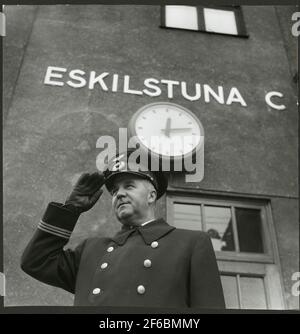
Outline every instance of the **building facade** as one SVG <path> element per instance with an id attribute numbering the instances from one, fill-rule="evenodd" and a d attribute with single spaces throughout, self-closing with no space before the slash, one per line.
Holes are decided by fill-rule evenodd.
<path id="1" fill-rule="evenodd" d="M 58 5 L 54 6 L 5 6 L 7 31 L 4 42 L 4 253 L 7 286 L 5 306 L 36 305 L 73 305 L 72 295 L 36 281 L 22 272 L 19 263 L 22 252 L 32 235 L 49 201 L 63 202 L 81 172 L 97 170 L 97 158 L 101 152 L 99 137 L 106 135 L 119 139 L 119 128 L 126 128 L 133 114 L 143 106 L 157 102 L 169 102 L 185 107 L 197 117 L 204 129 L 204 177 L 201 181 L 187 182 L 185 173 L 170 173 L 167 194 L 159 201 L 158 214 L 177 227 L 206 231 L 210 234 L 220 269 L 227 307 L 235 309 L 299 309 L 299 303 L 294 284 L 299 270 L 298 169 L 297 57 L 296 38 L 291 35 L 292 17 L 297 7 L 279 6 L 229 6 L 225 7 L 175 6 Z M 68 246 L 73 247 L 88 236 L 113 234 L 120 228 L 112 213 L 109 193 L 105 193 L 93 209 L 81 216 Z"/>

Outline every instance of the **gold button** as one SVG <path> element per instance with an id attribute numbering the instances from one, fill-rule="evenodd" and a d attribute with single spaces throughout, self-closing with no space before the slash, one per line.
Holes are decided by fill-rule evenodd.
<path id="1" fill-rule="evenodd" d="M 158 242 L 157 241 L 153 241 L 151 244 L 152 249 L 153 248 L 157 248 L 158 246 Z"/>
<path id="2" fill-rule="evenodd" d="M 137 292 L 140 294 L 144 294 L 145 292 L 145 287 L 143 285 L 139 285 L 137 288 Z"/>
<path id="3" fill-rule="evenodd" d="M 112 252 L 114 250 L 114 246 L 113 248 L 112 246 L 108 248 L 107 251 L 108 252 Z"/>
<path id="4" fill-rule="evenodd" d="M 151 260 L 147 259 L 144 261 L 144 267 L 149 268 L 150 268 L 152 264 Z"/>
<path id="5" fill-rule="evenodd" d="M 99 294 L 101 291 L 101 289 L 99 288 L 95 288 L 92 293 L 95 295 Z"/>
<path id="6" fill-rule="evenodd" d="M 101 269 L 104 269 L 108 267 L 108 263 L 102 263 L 101 265 Z"/>

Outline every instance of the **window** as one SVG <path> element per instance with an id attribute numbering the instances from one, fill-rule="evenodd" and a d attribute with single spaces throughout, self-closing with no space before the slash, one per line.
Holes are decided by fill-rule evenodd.
<path id="1" fill-rule="evenodd" d="M 284 309 L 284 303 L 279 272 L 278 268 L 275 264 L 253 263 L 221 261 L 218 261 L 218 263 L 225 300 L 226 307 L 230 309 Z"/>
<path id="2" fill-rule="evenodd" d="M 171 5 L 169 6 L 162 6 L 162 12 L 161 14 L 162 22 L 161 26 L 165 28 L 170 28 L 190 30 L 221 34 L 244 37 L 248 37 L 245 26 L 242 11 L 240 6 L 205 6 L 207 7 L 199 6 L 175 6 Z"/>
<path id="3" fill-rule="evenodd" d="M 281 288 L 281 281 L 277 262 L 275 234 L 273 230 L 270 206 L 268 201 L 214 196 L 208 196 L 188 194 L 182 195 L 175 192 L 167 195 L 167 216 L 168 222 L 178 228 L 206 231 L 211 239 L 218 263 L 227 308 L 238 309 L 284 309 L 284 303 Z"/>
<path id="4" fill-rule="evenodd" d="M 237 23 L 235 18 L 235 14 L 234 11 L 230 10 L 224 10 L 208 8 L 204 8 L 203 10 L 204 18 L 205 30 L 209 32 L 221 33 L 225 34 L 238 35 Z"/>
<path id="5" fill-rule="evenodd" d="M 166 6 L 165 19 L 165 26 L 167 27 L 184 29 L 195 30 L 199 30 L 198 26 L 197 7 L 193 6 Z"/>
<path id="6" fill-rule="evenodd" d="M 268 226 L 266 218 L 267 214 L 265 205 L 260 203 L 246 202 L 243 203 L 232 201 L 209 200 L 189 198 L 172 200 L 172 215 L 171 219 L 176 227 L 181 228 L 206 231 L 210 236 L 215 251 L 228 255 L 221 255 L 232 258 L 236 256 L 242 256 L 246 259 L 254 257 L 255 259 L 270 260 L 272 257 L 272 250 L 268 236 L 267 230 Z"/>

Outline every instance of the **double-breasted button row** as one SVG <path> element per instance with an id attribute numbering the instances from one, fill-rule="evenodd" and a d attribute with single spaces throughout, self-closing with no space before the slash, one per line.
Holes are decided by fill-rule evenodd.
<path id="1" fill-rule="evenodd" d="M 108 267 L 108 263 L 105 262 L 101 264 L 100 268 L 102 269 L 106 269 Z M 111 246 L 107 248 L 107 252 L 109 252 L 109 253 L 113 251 L 115 249 L 113 248 L 115 247 Z"/>
<path id="2" fill-rule="evenodd" d="M 92 292 L 93 295 L 97 295 L 101 293 L 101 289 L 99 288 L 94 288 Z M 105 262 L 101 264 L 100 268 L 102 269 L 106 269 L 108 267 L 108 263 Z M 111 246 L 107 248 L 107 252 L 110 253 L 115 249 L 113 248 L 115 247 Z"/>
<path id="3" fill-rule="evenodd" d="M 146 291 L 145 287 L 143 285 L 139 285 L 137 288 L 137 293 L 141 295 L 143 295 Z M 150 259 L 145 259 L 143 264 L 145 268 L 150 268 L 152 265 L 152 263 Z M 94 288 L 92 292 L 95 295 L 97 295 L 101 293 L 101 289 L 99 288 Z M 157 241 L 153 241 L 150 246 L 154 249 L 158 247 L 159 245 Z M 105 262 L 100 265 L 101 269 L 105 269 L 108 267 L 108 263 Z M 115 250 L 113 246 L 111 246 L 107 248 L 107 252 L 110 253 Z"/>
<path id="4" fill-rule="evenodd" d="M 138 294 L 143 295 L 146 291 L 145 287 L 143 285 L 139 285 L 137 288 L 137 290 Z M 145 259 L 144 262 L 144 267 L 149 268 L 152 266 L 152 263 L 150 259 Z M 154 241 L 151 243 L 151 247 L 154 249 L 158 247 L 159 245 L 160 244 L 156 241 Z"/>
<path id="5" fill-rule="evenodd" d="M 146 291 L 145 287 L 143 285 L 139 285 L 137 288 L 137 290 L 138 294 L 143 295 Z M 150 268 L 152 265 L 152 263 L 150 259 L 145 259 L 144 262 L 144 267 L 146 268 Z M 153 241 L 151 244 L 151 247 L 154 249 L 158 247 L 159 245 L 157 241 Z"/>

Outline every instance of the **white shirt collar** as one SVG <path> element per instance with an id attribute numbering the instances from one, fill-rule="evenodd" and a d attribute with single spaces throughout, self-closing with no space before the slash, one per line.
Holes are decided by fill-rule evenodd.
<path id="1" fill-rule="evenodd" d="M 155 221 L 155 219 L 151 219 L 151 220 L 144 222 L 146 223 L 141 224 L 141 226 L 144 226 L 150 223 L 151 222 Z"/>
<path id="2" fill-rule="evenodd" d="M 140 226 L 144 226 L 156 220 L 157 219 L 152 219 L 150 220 L 145 222 L 139 225 Z M 139 227 L 138 226 L 134 226 L 132 225 L 128 227 L 131 229 L 135 227 Z"/>

